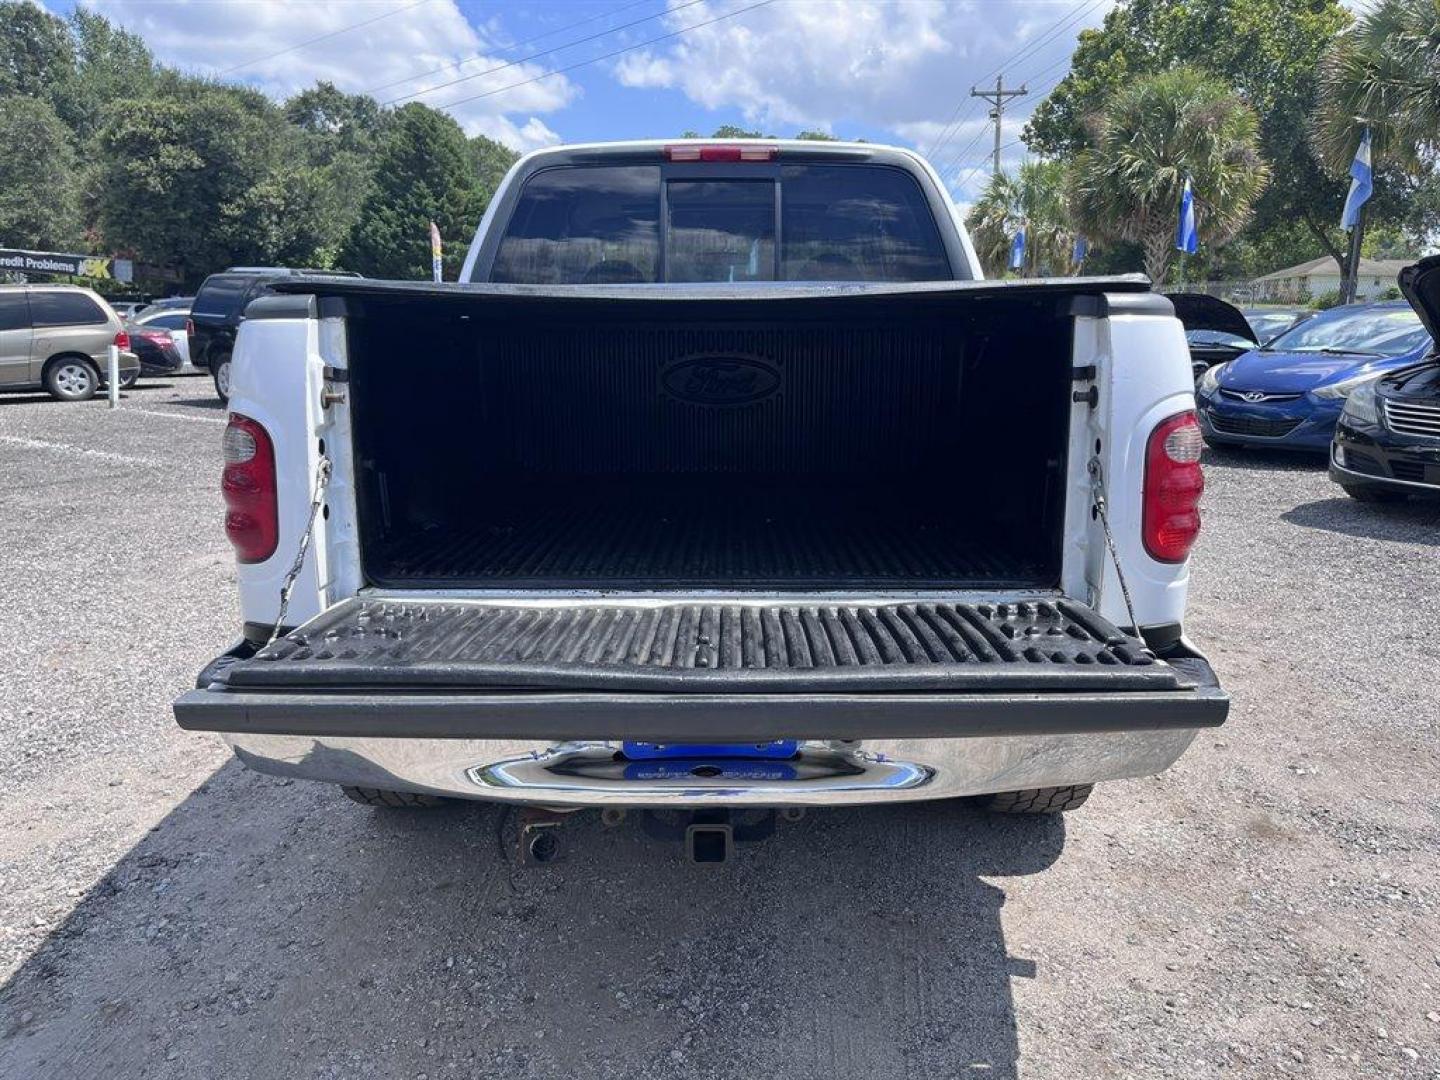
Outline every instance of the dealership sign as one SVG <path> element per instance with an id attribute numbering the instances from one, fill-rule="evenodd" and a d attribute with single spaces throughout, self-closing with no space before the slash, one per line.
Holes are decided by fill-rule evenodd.
<path id="1" fill-rule="evenodd" d="M 108 257 L 6 249 L 0 249 L 0 271 L 65 275 L 130 282 L 133 278 L 133 263 L 129 260 Z"/>

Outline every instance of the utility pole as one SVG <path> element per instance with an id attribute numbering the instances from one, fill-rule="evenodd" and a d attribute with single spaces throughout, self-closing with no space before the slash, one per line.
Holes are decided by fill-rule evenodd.
<path id="1" fill-rule="evenodd" d="M 1029 92 L 1024 84 L 1019 88 L 1005 89 L 1003 83 L 1003 74 L 997 76 L 994 90 L 981 91 L 973 86 L 969 96 L 982 98 L 992 106 L 989 116 L 994 122 L 993 175 L 998 175 L 1000 168 L 1000 157 L 1002 142 L 1002 120 L 1006 101 L 1011 98 L 1022 96 Z"/>

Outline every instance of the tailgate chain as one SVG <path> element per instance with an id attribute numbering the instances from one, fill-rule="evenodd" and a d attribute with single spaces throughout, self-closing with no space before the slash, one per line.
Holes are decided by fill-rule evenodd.
<path id="1" fill-rule="evenodd" d="M 1092 506 L 1101 523 L 1107 548 L 1117 576 L 1131 629 L 1138 635 L 1139 627 L 1134 611 L 1129 590 L 1108 519 L 1107 505 L 1102 468 L 1098 457 L 1093 457 L 1089 460 L 1087 470 L 1091 479 L 1093 501 Z"/>
<path id="2" fill-rule="evenodd" d="M 285 576 L 280 592 L 280 602 L 276 619 L 267 646 L 277 639 L 287 613 L 293 589 L 303 566 L 313 535 L 318 513 L 323 503 L 324 492 L 331 475 L 332 467 L 330 459 L 322 454 L 318 460 L 313 497 L 310 506 L 306 525 L 300 539 L 295 559 Z"/>

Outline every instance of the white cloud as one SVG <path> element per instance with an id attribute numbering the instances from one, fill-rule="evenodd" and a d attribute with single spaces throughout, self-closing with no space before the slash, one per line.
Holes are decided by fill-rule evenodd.
<path id="1" fill-rule="evenodd" d="M 613 78 L 628 88 L 675 88 L 706 109 L 737 108 L 751 124 L 778 131 L 820 126 L 844 134 L 848 127 L 880 128 L 923 150 L 929 149 L 954 118 L 960 122 L 937 155 L 941 166 L 985 126 L 988 107 L 968 94 L 973 83 L 992 78 L 1003 65 L 1007 86 L 1030 79 L 1032 95 L 1014 102 L 1006 113 L 1005 140 L 1018 136 L 1023 119 L 1063 71 L 1079 29 L 1098 24 L 1111 3 L 1082 0 L 939 0 L 933 3 L 898 3 L 887 0 L 809 0 L 803 3 L 776 3 L 704 26 L 696 25 L 744 6 L 747 0 L 709 0 L 702 4 L 671 12 L 666 20 L 669 30 L 696 27 L 658 49 L 628 54 L 612 67 Z"/>
<path id="2" fill-rule="evenodd" d="M 149 0 L 89 0 L 88 7 L 140 35 L 161 60 L 196 73 L 249 82 L 278 99 L 325 79 L 348 92 L 370 92 L 382 102 L 472 75 L 460 84 L 412 98 L 451 112 L 469 134 L 484 133 L 522 151 L 560 139 L 539 117 L 567 106 L 580 90 L 563 74 L 448 108 L 451 103 L 543 74 L 544 67 L 523 63 L 484 76 L 477 74 L 508 62 L 496 50 L 493 21 L 480 29 L 470 23 L 453 0 L 361 2 L 338 0 L 255 0 L 245 3 L 195 1 L 157 4 Z"/>

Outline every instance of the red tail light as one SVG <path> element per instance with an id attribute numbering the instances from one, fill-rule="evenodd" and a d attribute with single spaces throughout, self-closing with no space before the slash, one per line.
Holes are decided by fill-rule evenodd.
<path id="1" fill-rule="evenodd" d="M 1157 561 L 1178 564 L 1186 559 L 1198 536 L 1200 528 L 1199 502 L 1204 488 L 1200 459 L 1203 446 L 1203 438 L 1194 411 L 1186 411 L 1162 421 L 1150 435 L 1147 446 L 1143 494 L 1142 532 L 1145 549 Z"/>
<path id="2" fill-rule="evenodd" d="M 130 350 L 131 346 L 131 341 L 129 333 L 125 330 L 121 330 L 114 335 L 113 344 L 121 350 L 126 351 Z"/>
<path id="3" fill-rule="evenodd" d="M 188 317 L 185 322 L 185 331 L 188 336 L 193 336 L 195 331 L 193 320 Z"/>
<path id="4" fill-rule="evenodd" d="M 674 145 L 665 147 L 666 160 L 673 162 L 766 162 L 776 159 L 778 147 L 765 145 L 721 145 L 713 146 L 691 145 Z"/>
<path id="5" fill-rule="evenodd" d="M 232 412 L 223 438 L 224 464 L 222 489 L 227 509 L 225 521 L 226 532 L 240 562 L 253 563 L 265 561 L 275 552 L 278 542 L 278 501 L 273 443 L 265 428 L 251 418 Z"/>

